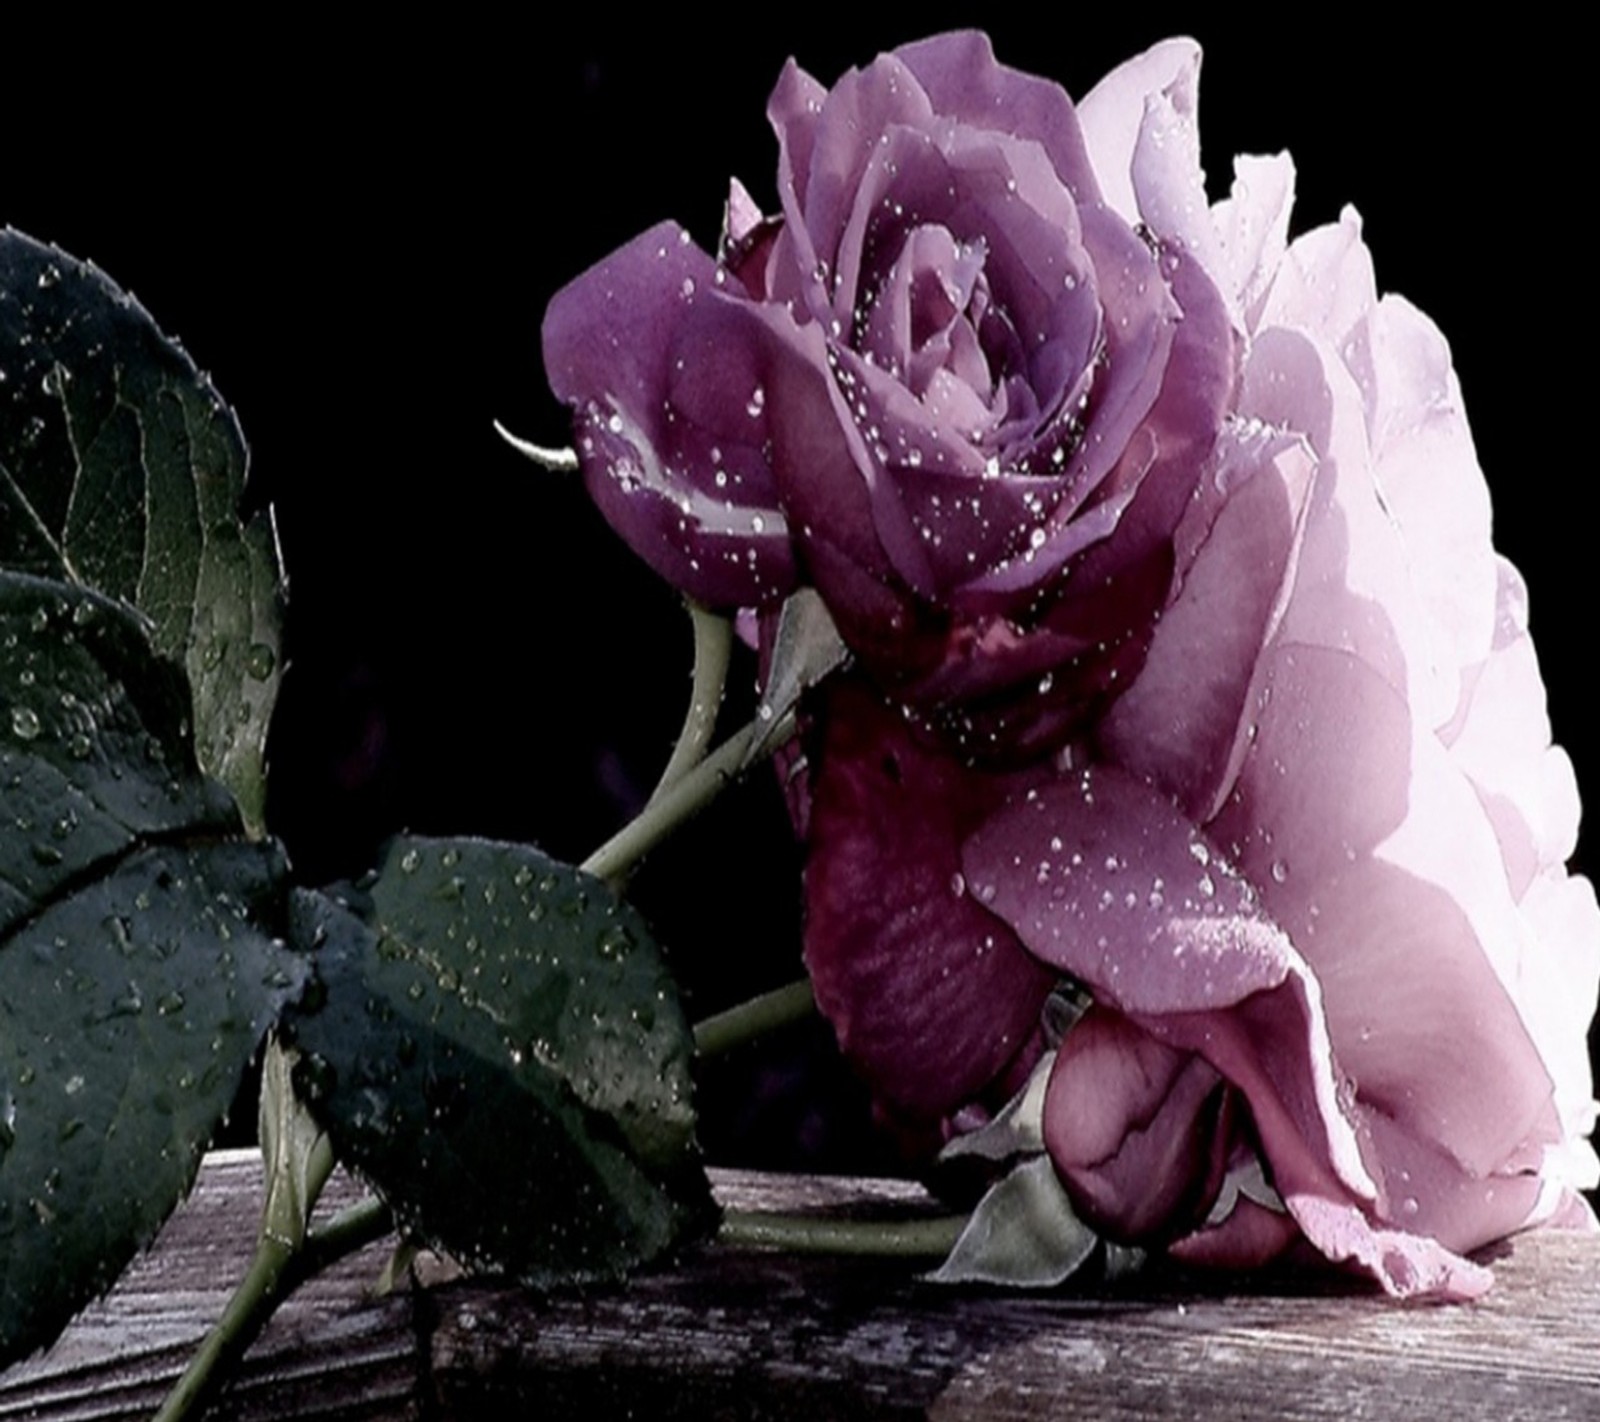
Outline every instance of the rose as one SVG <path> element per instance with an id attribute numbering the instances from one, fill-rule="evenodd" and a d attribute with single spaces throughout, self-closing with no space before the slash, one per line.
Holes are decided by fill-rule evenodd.
<path id="1" fill-rule="evenodd" d="M 1215 287 L 1179 248 L 1159 249 L 1105 203 L 1070 101 L 1058 87 L 998 65 L 983 35 L 946 35 L 890 53 L 826 91 L 791 62 L 768 107 L 779 142 L 781 216 L 767 221 L 735 183 L 720 260 L 714 262 L 670 222 L 652 229 L 570 284 L 551 301 L 543 331 L 551 387 L 576 410 L 578 453 L 594 500 L 636 551 L 679 588 L 714 608 L 768 607 L 803 581 L 819 589 L 847 642 L 888 690 L 977 749 L 1013 755 L 1056 739 L 1137 666 L 1172 573 L 1174 528 L 1189 506 L 1232 380 L 1232 335 Z"/>
<path id="2" fill-rule="evenodd" d="M 1081 107 L 1091 160 L 1116 210 L 1202 262 L 1222 292 L 1244 352 L 1228 419 L 1203 475 L 1217 502 L 1200 501 L 1175 536 L 1176 577 L 1138 674 L 1101 716 L 1052 757 L 997 775 L 930 747 L 860 684 L 839 687 L 822 715 L 809 827 L 807 955 L 821 1004 L 891 1110 L 926 1120 L 1003 1099 L 1040 1060 L 1039 1009 L 1055 972 L 1090 988 L 1095 1003 L 1048 1061 L 1043 1137 L 1079 1211 L 1108 1234 L 1221 1264 L 1253 1264 L 1303 1244 L 1364 1269 L 1395 1293 L 1475 1294 L 1489 1277 L 1459 1254 L 1544 1219 L 1592 1220 L 1575 1191 L 1596 1181 L 1586 1034 L 1600 972 L 1600 918 L 1589 883 L 1565 873 L 1579 814 L 1570 763 L 1551 742 L 1519 577 L 1491 548 L 1488 501 L 1443 338 L 1403 299 L 1377 296 L 1355 216 L 1286 242 L 1292 171 L 1287 159 L 1240 160 L 1233 197 L 1212 207 L 1205 201 L 1193 121 L 1198 51 L 1173 42 L 1114 72 Z"/>

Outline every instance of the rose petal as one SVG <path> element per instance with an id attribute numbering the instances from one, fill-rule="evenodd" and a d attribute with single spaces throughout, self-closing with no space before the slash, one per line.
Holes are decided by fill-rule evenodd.
<path id="1" fill-rule="evenodd" d="M 1291 587 L 1313 469 L 1309 452 L 1296 438 L 1260 429 L 1230 433 L 1215 479 L 1228 490 L 1224 504 L 1184 573 L 1182 588 L 1156 628 L 1143 670 L 1102 722 L 1098 741 L 1114 761 L 1170 791 L 1198 822 L 1208 819 L 1231 784 L 1248 740 L 1261 653 L 1275 632 Z"/>
<path id="2" fill-rule="evenodd" d="M 1370 1195 L 1372 1186 L 1339 1099 L 1317 985 L 1282 931 L 1261 911 L 1254 894 L 1167 798 L 1113 767 L 1095 767 L 1070 784 L 1052 783 L 1012 797 L 968 839 L 961 860 L 978 900 L 1011 926 L 1028 950 L 1065 971 L 1162 1042 L 1203 1055 L 1246 1094 L 1274 1165 L 1294 1153 L 1348 1190 Z"/>
<path id="3" fill-rule="evenodd" d="M 899 49 L 896 54 L 921 83 L 936 111 L 968 127 L 1034 135 L 1044 148 L 1064 186 L 1080 207 L 1092 207 L 1101 196 L 1073 104 L 1058 84 L 997 64 L 988 37 L 975 30 L 937 36 Z"/>
<path id="4" fill-rule="evenodd" d="M 577 411 L 577 446 L 589 491 L 607 518 L 661 575 L 710 606 L 749 606 L 780 597 L 794 585 L 796 576 L 787 525 L 763 448 L 770 435 L 771 411 L 750 409 L 765 374 L 786 385 L 814 389 L 823 378 L 794 340 L 751 317 L 748 305 L 716 290 L 716 267 L 675 224 L 664 223 L 644 234 L 556 293 L 543 326 L 545 366 L 553 391 Z"/>
<path id="5" fill-rule="evenodd" d="M 1134 154 L 1142 133 L 1148 99 L 1169 89 L 1186 72 L 1198 71 L 1200 48 L 1192 39 L 1178 38 L 1161 42 L 1115 68 L 1099 81 L 1077 107 L 1085 142 L 1106 203 L 1130 225 L 1142 219 L 1133 179 Z"/>
<path id="6" fill-rule="evenodd" d="M 1219 265 L 1212 270 L 1241 330 L 1257 328 L 1261 305 L 1287 249 L 1289 221 L 1294 195 L 1295 169 L 1287 153 L 1271 156 L 1238 156 L 1234 162 L 1234 177 L 1229 196 L 1212 206 L 1212 218 L 1217 236 Z"/>
<path id="7" fill-rule="evenodd" d="M 842 683 L 831 689 L 823 718 L 824 742 L 813 761 L 810 816 L 811 846 L 806 869 L 805 956 L 820 1007 L 833 1023 L 842 1048 L 892 1110 L 924 1120 L 950 1114 L 984 1089 L 1029 1042 L 1055 977 L 1019 947 L 1012 933 L 968 894 L 961 876 L 959 841 L 1005 792 L 1009 782 L 966 772 L 954 762 L 915 743 L 900 719 L 859 683 Z"/>
<path id="8" fill-rule="evenodd" d="M 1215 1225 L 1209 1225 L 1170 1244 L 1167 1251 L 1174 1259 L 1197 1266 L 1243 1270 L 1260 1268 L 1279 1258 L 1302 1236 L 1295 1217 L 1285 1212 L 1269 1209 L 1252 1200 L 1239 1198 L 1226 1219 Z"/>

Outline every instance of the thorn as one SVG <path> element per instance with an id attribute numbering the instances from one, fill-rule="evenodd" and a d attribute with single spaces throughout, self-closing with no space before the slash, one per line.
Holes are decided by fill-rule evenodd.
<path id="1" fill-rule="evenodd" d="M 557 472 L 576 472 L 580 466 L 576 451 L 569 449 L 551 449 L 528 442 L 514 435 L 498 421 L 494 419 L 493 424 L 496 431 L 505 442 L 520 453 L 542 467 Z"/>

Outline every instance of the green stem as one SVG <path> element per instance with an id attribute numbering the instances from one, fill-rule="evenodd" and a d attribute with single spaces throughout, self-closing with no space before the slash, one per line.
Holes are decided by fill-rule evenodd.
<path id="1" fill-rule="evenodd" d="M 283 1276 L 293 1252 L 287 1242 L 263 1236 L 248 1271 L 224 1311 L 190 1361 L 189 1366 L 156 1415 L 155 1422 L 177 1422 L 200 1413 L 231 1367 L 259 1332 L 284 1292 Z"/>
<path id="2" fill-rule="evenodd" d="M 276 1308 L 300 1283 L 382 1236 L 393 1226 L 387 1208 L 375 1200 L 367 1200 L 346 1209 L 322 1227 L 308 1231 L 302 1244 L 264 1228 L 248 1270 L 217 1323 L 212 1328 L 155 1417 L 155 1422 L 178 1422 L 199 1414 L 215 1395 L 232 1368 L 262 1330 Z M 308 1174 L 310 1207 L 331 1173 L 334 1157 L 323 1136 L 313 1148 Z"/>
<path id="3" fill-rule="evenodd" d="M 309 1278 L 341 1259 L 384 1237 L 394 1229 L 393 1217 L 388 1207 L 377 1198 L 368 1198 L 346 1208 L 323 1225 L 309 1231 L 304 1249 L 296 1262 L 296 1275 L 301 1278 Z"/>
<path id="4" fill-rule="evenodd" d="M 231 1367 L 253 1341 L 288 1289 L 288 1270 L 302 1244 L 299 1225 L 294 1220 L 275 1221 L 272 1202 L 268 1205 L 252 1262 L 217 1323 L 213 1326 L 156 1416 L 155 1422 L 176 1422 L 199 1413 L 220 1386 Z M 335 1165 L 332 1149 L 325 1134 L 315 1140 L 306 1157 L 304 1201 L 295 1204 L 308 1215 Z"/>
<path id="5" fill-rule="evenodd" d="M 810 979 L 803 979 L 758 996 L 707 1018 L 694 1026 L 693 1032 L 697 1054 L 703 1058 L 718 1055 L 773 1030 L 804 1019 L 817 1011 Z"/>
<path id="6" fill-rule="evenodd" d="M 694 645 L 694 660 L 691 696 L 679 737 L 651 799 L 655 799 L 702 759 L 711 739 L 721 704 L 733 639 L 732 623 L 727 619 L 713 614 L 691 601 L 685 600 L 692 622 Z"/>
<path id="7" fill-rule="evenodd" d="M 945 1216 L 903 1221 L 868 1221 L 818 1218 L 813 1216 L 775 1214 L 753 1211 L 726 1211 L 717 1238 L 719 1243 L 742 1248 L 781 1249 L 789 1252 L 916 1259 L 944 1259 L 968 1223 L 968 1216 Z"/>
<path id="8" fill-rule="evenodd" d="M 769 754 L 787 741 L 796 728 L 793 713 L 786 714 L 773 729 L 759 719 L 752 721 L 651 800 L 639 815 L 587 858 L 580 867 L 589 875 L 615 882 L 621 879 L 647 852 L 700 810 L 745 769 L 751 747 L 760 742 L 763 754 Z"/>

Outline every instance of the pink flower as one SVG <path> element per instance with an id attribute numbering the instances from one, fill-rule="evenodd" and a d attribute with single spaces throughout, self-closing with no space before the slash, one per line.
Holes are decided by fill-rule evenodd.
<path id="1" fill-rule="evenodd" d="M 858 661 L 810 703 L 806 956 L 823 1010 L 890 1113 L 925 1126 L 973 1122 L 1044 1072 L 1042 1140 L 1079 1213 L 1107 1235 L 1222 1264 L 1252 1265 L 1296 1249 L 1351 1263 L 1397 1294 L 1473 1295 L 1489 1277 L 1462 1254 L 1535 1222 L 1590 1218 L 1576 1191 L 1597 1179 L 1586 1033 L 1600 978 L 1600 916 L 1590 884 L 1565 872 L 1579 816 L 1571 765 L 1551 741 L 1520 578 L 1492 549 L 1488 503 L 1443 337 L 1413 306 L 1377 292 L 1356 216 L 1288 241 L 1293 172 L 1287 157 L 1240 160 L 1232 197 L 1208 204 L 1198 159 L 1195 46 L 1170 41 L 1115 71 L 1076 109 L 1057 87 L 997 65 L 984 38 L 966 33 L 907 46 L 825 90 L 791 64 L 768 109 L 780 142 L 781 217 L 763 218 L 736 184 L 719 261 L 664 223 L 582 276 L 552 301 L 543 332 L 551 385 L 576 411 L 580 459 L 594 499 L 633 547 L 676 586 L 713 606 L 769 609 L 802 584 L 818 589 Z M 1089 990 L 1094 1004 L 1060 1041 L 1040 1024 L 1063 978 Z"/>
<path id="2" fill-rule="evenodd" d="M 890 1108 L 911 1116 L 950 1115 L 999 1082 L 1008 1090 L 1039 1056 L 1040 964 L 1090 989 L 1095 1005 L 1055 1052 L 1044 1107 L 1044 1139 L 1080 1213 L 1109 1234 L 1222 1264 L 1251 1265 L 1303 1244 L 1366 1270 L 1392 1292 L 1471 1296 L 1489 1277 L 1460 1254 L 1541 1220 L 1589 1218 L 1575 1190 L 1596 1181 L 1586 1031 L 1600 974 L 1600 918 L 1589 882 L 1565 873 L 1579 814 L 1568 758 L 1551 744 L 1520 578 L 1491 548 L 1488 505 L 1444 339 L 1415 307 L 1377 293 L 1356 215 L 1287 242 L 1293 174 L 1288 158 L 1240 160 L 1232 198 L 1206 204 L 1195 132 L 1196 47 L 1172 41 L 1111 74 L 1079 108 L 1091 161 L 1108 203 L 1207 270 L 1223 294 L 1243 355 L 1227 418 L 1176 533 L 1176 571 L 1138 673 L 1103 714 L 1051 757 L 1001 776 L 969 768 L 922 744 L 890 713 L 871 718 L 848 688 L 824 711 L 810 822 L 808 957 L 824 1008 Z"/>

